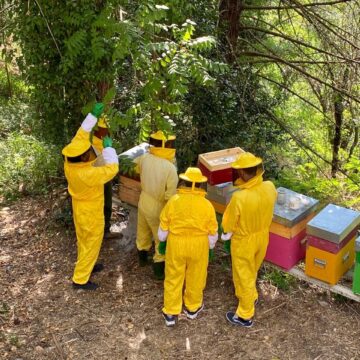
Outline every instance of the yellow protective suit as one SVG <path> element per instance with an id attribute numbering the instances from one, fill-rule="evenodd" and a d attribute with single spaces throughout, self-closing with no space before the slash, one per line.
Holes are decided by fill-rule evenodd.
<path id="1" fill-rule="evenodd" d="M 195 311 L 202 305 L 203 299 L 203 293 L 206 283 L 209 252 L 209 244 L 208 235 L 213 235 L 217 233 L 218 227 L 216 219 L 215 211 L 212 205 L 205 197 L 206 193 L 203 190 L 187 188 L 179 188 L 177 194 L 172 197 L 168 202 L 161 213 L 160 218 L 160 228 L 165 231 L 170 231 L 167 240 L 165 264 L 164 299 L 164 304 L 163 313 L 171 315 L 177 315 L 181 312 L 182 306 L 182 297 L 184 280 L 185 280 L 184 303 L 186 307 L 190 312 Z"/>
<path id="2" fill-rule="evenodd" d="M 268 181 L 264 182 L 262 177 L 263 171 L 260 171 L 255 177 L 244 183 L 239 178 L 235 184 L 242 190 L 234 193 L 223 215 L 222 226 L 225 233 L 232 232 L 231 245 L 232 269 L 234 286 L 236 295 L 239 300 L 239 304 L 236 313 L 240 317 L 244 319 L 249 319 L 253 317 L 255 310 L 254 303 L 258 297 L 256 286 L 257 273 L 265 257 L 269 239 L 269 228 L 272 221 L 274 207 L 277 195 L 276 189 L 272 182 Z"/>
<path id="3" fill-rule="evenodd" d="M 103 143 L 102 139 L 99 138 L 94 135 L 92 139 L 92 144 L 95 150 L 97 156 L 99 156 L 101 153 L 103 149 Z"/>
<path id="4" fill-rule="evenodd" d="M 167 201 L 175 194 L 178 182 L 177 170 L 172 162 L 175 156 L 175 149 L 155 148 L 150 148 L 150 153 L 143 155 L 137 159 L 141 182 L 141 188 L 142 188 L 138 205 L 138 212 L 137 235 L 136 244 L 139 251 L 144 250 L 149 251 L 152 245 L 152 237 L 155 242 L 154 262 L 161 262 L 165 260 L 164 255 L 159 254 L 158 249 L 159 242 L 157 233 L 158 231 L 160 214 Z"/>
<path id="5" fill-rule="evenodd" d="M 84 284 L 88 282 L 90 275 L 98 257 L 103 237 L 104 227 L 104 215 L 103 211 L 104 205 L 104 184 L 113 178 L 118 171 L 118 164 L 110 164 L 98 167 L 92 166 L 95 161 L 74 163 L 69 162 L 65 159 L 64 169 L 68 184 L 68 190 L 72 198 L 73 215 L 75 226 L 77 239 L 78 255 L 73 277 L 73 282 L 80 284 Z M 75 137 L 79 139 L 89 137 L 89 133 L 80 128 Z"/>

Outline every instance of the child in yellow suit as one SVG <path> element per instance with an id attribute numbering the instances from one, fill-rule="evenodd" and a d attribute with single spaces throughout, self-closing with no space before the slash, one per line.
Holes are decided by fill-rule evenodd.
<path id="1" fill-rule="evenodd" d="M 161 213 L 158 235 L 161 249 L 166 244 L 164 294 L 163 316 L 167 326 L 174 326 L 178 316 L 182 309 L 183 287 L 185 280 L 184 303 L 184 311 L 188 318 L 195 319 L 203 307 L 203 291 L 206 284 L 209 249 L 213 249 L 218 237 L 217 231 L 218 227 L 214 208 L 210 202 L 205 198 L 206 192 L 195 185 L 208 181 L 206 177 L 202 175 L 200 169 L 191 167 L 178 176 L 183 180 L 187 186 L 178 188 L 176 195 L 170 198 Z"/>
<path id="2" fill-rule="evenodd" d="M 115 150 L 111 146 L 111 140 L 109 139 L 102 152 L 105 165 L 97 167 L 93 166 L 96 160 L 96 156 L 90 142 L 90 134 L 97 122 L 103 108 L 103 104 L 96 104 L 92 112 L 88 114 L 72 141 L 61 151 L 65 158 L 64 169 L 66 178 L 68 182 L 68 190 L 72 198 L 73 217 L 76 231 L 78 254 L 73 276 L 73 285 L 74 289 L 95 290 L 98 286 L 89 280 L 92 272 L 101 270 L 101 267 L 94 267 L 99 254 L 104 232 L 104 184 L 112 179 L 118 171 L 118 158 Z"/>
<path id="3" fill-rule="evenodd" d="M 234 193 L 223 215 L 222 226 L 225 232 L 222 236 L 227 248 L 231 250 L 232 269 L 235 294 L 239 301 L 236 312 L 228 311 L 225 318 L 231 323 L 238 326 L 249 327 L 253 326 L 253 318 L 255 311 L 255 305 L 258 299 L 258 294 L 256 288 L 257 273 L 264 259 L 269 241 L 269 230 L 272 220 L 277 193 L 274 184 L 270 181 L 264 181 L 262 176 L 264 171 L 261 159 L 250 153 L 246 152 L 239 155 L 238 159 L 232 164 L 233 172 L 233 183 L 241 190 Z"/>

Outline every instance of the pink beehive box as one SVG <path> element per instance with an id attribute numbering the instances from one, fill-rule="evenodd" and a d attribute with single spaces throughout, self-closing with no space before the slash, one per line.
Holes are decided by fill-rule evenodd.
<path id="1" fill-rule="evenodd" d="M 318 205 L 318 200 L 297 193 L 288 189 L 282 188 L 277 188 L 287 195 L 282 199 L 281 203 L 276 203 L 274 210 L 273 222 L 279 225 L 278 227 L 291 230 L 289 231 L 292 235 L 288 237 L 283 236 L 275 230 L 269 234 L 269 243 L 266 254 L 265 260 L 275 264 L 287 270 L 291 268 L 305 258 L 306 248 L 305 238 L 306 234 L 306 223 L 311 220 Z M 292 204 L 297 206 L 292 208 Z M 294 199 L 300 199 L 295 202 Z"/>

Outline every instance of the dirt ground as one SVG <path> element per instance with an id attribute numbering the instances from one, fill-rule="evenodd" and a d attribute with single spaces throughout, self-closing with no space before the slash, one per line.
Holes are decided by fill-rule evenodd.
<path id="1" fill-rule="evenodd" d="M 331 294 L 299 281 L 288 291 L 281 291 L 264 278 L 264 268 L 259 280 L 260 300 L 256 314 L 254 327 L 247 329 L 233 327 L 225 320 L 225 311 L 236 308 L 237 302 L 234 295 L 228 258 L 221 250 L 221 245 L 216 250 L 216 260 L 209 265 L 207 287 L 205 293 L 205 309 L 197 320 L 189 320 L 182 314 L 176 328 L 166 328 L 161 315 L 163 284 L 152 279 L 151 267 L 139 268 L 134 244 L 135 236 L 134 215 L 115 205 L 114 210 L 115 227 L 125 233 L 123 239 L 103 242 L 100 258 L 106 269 L 92 278 L 102 286 L 95 292 L 75 291 L 71 285 L 71 277 L 76 255 L 75 235 L 67 217 L 59 212 L 60 204 L 51 199 L 25 199 L 0 210 L 0 359 L 9 359 L 188 359 L 360 359 L 360 304 L 347 300 L 336 298 Z"/>

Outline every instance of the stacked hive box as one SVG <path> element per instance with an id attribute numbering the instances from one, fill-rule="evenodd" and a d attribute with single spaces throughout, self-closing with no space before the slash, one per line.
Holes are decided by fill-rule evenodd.
<path id="1" fill-rule="evenodd" d="M 119 189 L 118 193 L 120 200 L 131 205 L 136 206 L 138 205 L 138 203 L 141 191 L 141 187 L 140 180 L 138 179 L 131 178 L 121 173 L 122 169 L 120 164 Z M 149 145 L 148 143 L 141 143 L 141 144 L 130 149 L 120 154 L 119 157 L 126 157 L 132 160 L 134 160 L 138 157 L 144 154 L 148 151 Z"/>
<path id="2" fill-rule="evenodd" d="M 270 228 L 269 243 L 265 259 L 285 269 L 290 269 L 305 257 L 305 253 L 306 247 L 304 242 L 306 234 L 306 224 L 315 216 L 315 212 L 318 204 L 318 200 L 297 193 L 288 189 L 280 187 L 277 194 L 283 193 L 284 197 L 280 202 L 280 194 L 278 200 L 275 206 L 273 220 Z"/>
<path id="3" fill-rule="evenodd" d="M 233 182 L 227 182 L 225 183 L 216 185 L 212 185 L 208 184 L 207 187 L 207 193 L 206 198 L 211 201 L 217 213 L 224 213 L 226 206 L 229 202 L 233 193 L 238 190 L 238 188 L 233 186 Z"/>
<path id="4" fill-rule="evenodd" d="M 354 293 L 356 294 L 360 294 L 360 236 L 358 236 L 355 242 L 355 253 L 356 251 L 355 258 L 355 266 L 353 278 L 353 286 L 352 288 Z"/>
<path id="5" fill-rule="evenodd" d="M 240 154 L 244 152 L 241 148 L 237 147 L 207 153 L 199 155 L 198 162 L 198 166 L 202 172 L 202 174 L 208 178 L 208 190 L 207 198 L 211 201 L 217 213 L 223 213 L 229 201 L 233 191 L 235 190 L 232 185 L 232 170 L 231 165 L 237 158 Z"/>
<path id="6" fill-rule="evenodd" d="M 352 267 L 354 261 L 355 251 L 355 241 L 356 231 L 360 223 L 360 213 L 355 211 L 331 204 L 329 204 L 316 216 L 307 224 L 307 232 L 308 246 L 306 252 L 305 273 L 307 275 L 326 282 L 334 286 L 344 273 Z"/>

